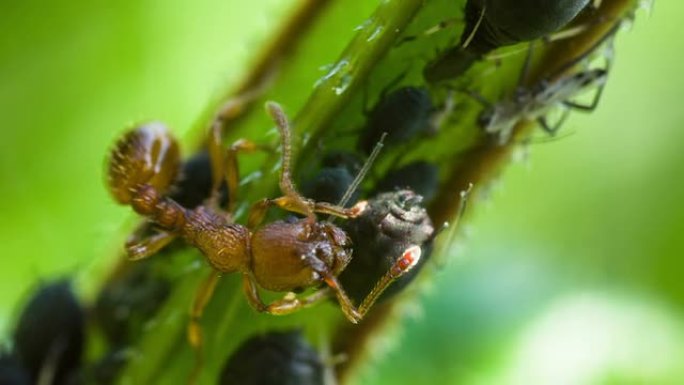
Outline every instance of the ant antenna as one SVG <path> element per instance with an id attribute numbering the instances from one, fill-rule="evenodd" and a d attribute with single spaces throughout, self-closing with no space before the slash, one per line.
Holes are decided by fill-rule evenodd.
<path id="1" fill-rule="evenodd" d="M 382 149 L 384 140 L 387 135 L 387 132 L 384 132 L 366 161 L 362 168 L 357 174 L 352 182 L 349 186 L 340 200 L 337 204 L 338 206 L 343 207 L 347 204 L 349 200 L 360 184 L 372 165 Z"/>
<path id="2" fill-rule="evenodd" d="M 311 218 L 315 218 L 314 212 L 311 206 L 307 201 L 296 189 L 292 181 L 291 168 L 292 149 L 291 138 L 291 129 L 287 118 L 281 106 L 274 102 L 270 101 L 265 103 L 267 111 L 275 123 L 281 137 L 282 159 L 282 163 L 279 184 L 280 189 L 285 196 L 289 198 L 296 207 L 301 210 L 300 212 Z"/>

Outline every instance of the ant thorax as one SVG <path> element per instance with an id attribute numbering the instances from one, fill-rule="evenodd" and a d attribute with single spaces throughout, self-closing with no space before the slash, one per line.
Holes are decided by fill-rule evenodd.
<path id="1" fill-rule="evenodd" d="M 270 223 L 255 231 L 252 237 L 251 246 L 252 259 L 251 266 L 255 278 L 259 285 L 265 289 L 273 291 L 299 291 L 308 287 L 315 286 L 324 279 L 320 273 L 328 271 L 337 276 L 347 265 L 352 258 L 351 243 L 344 231 L 329 222 L 318 222 L 310 223 L 306 217 L 293 223 L 285 221 L 278 221 Z"/>

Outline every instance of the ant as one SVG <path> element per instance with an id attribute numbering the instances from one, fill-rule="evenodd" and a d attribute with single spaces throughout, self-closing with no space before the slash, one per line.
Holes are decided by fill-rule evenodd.
<path id="1" fill-rule="evenodd" d="M 355 218 L 364 212 L 368 202 L 361 201 L 350 208 L 305 198 L 296 189 L 291 176 L 291 129 L 285 113 L 277 103 L 267 102 L 266 109 L 275 123 L 281 138 L 281 167 L 279 185 L 283 197 L 258 201 L 250 210 L 247 226 L 235 223 L 229 213 L 222 209 L 218 202 L 219 190 L 224 179 L 228 185 L 229 203 L 234 202 L 237 189 L 237 153 L 257 149 L 257 145 L 245 139 L 235 142 L 226 152 L 222 147 L 221 130 L 213 125 L 208 146 L 213 172 L 212 192 L 205 203 L 193 209 L 186 209 L 165 194 L 174 179 L 179 163 L 178 144 L 161 123 L 142 125 L 128 132 L 117 143 L 110 156 L 108 168 L 108 186 L 111 194 L 119 203 L 128 205 L 157 225 L 159 232 L 149 237 L 129 241 L 127 248 L 130 258 L 134 260 L 148 257 L 158 251 L 173 238 L 180 237 L 200 251 L 213 269 L 209 277 L 199 288 L 191 309 L 187 338 L 197 353 L 197 362 L 193 376 L 194 380 L 201 365 L 202 334 L 199 320 L 222 274 L 237 272 L 242 275 L 244 292 L 249 303 L 256 311 L 279 315 L 291 313 L 314 304 L 334 294 L 344 315 L 353 323 L 359 323 L 379 296 L 392 282 L 412 269 L 420 260 L 420 250 L 409 249 L 389 268 L 358 306 L 354 304 L 336 278 L 352 259 L 351 243 L 346 233 L 330 221 L 317 221 L 316 212 L 343 218 Z M 305 216 L 293 221 L 276 221 L 258 227 L 271 205 Z M 259 287 L 267 290 L 288 293 L 281 299 L 265 304 L 259 296 Z M 293 292 L 314 287 L 314 292 L 300 299 Z M 349 187 L 355 190 L 357 183 Z"/>

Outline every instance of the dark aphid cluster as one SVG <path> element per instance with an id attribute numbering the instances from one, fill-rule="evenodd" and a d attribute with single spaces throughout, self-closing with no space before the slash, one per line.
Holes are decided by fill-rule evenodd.
<path id="1" fill-rule="evenodd" d="M 84 347 L 85 333 L 85 316 L 84 311 L 73 293 L 69 280 L 60 280 L 40 286 L 21 312 L 12 338 L 14 350 L 0 354 L 0 379 L 5 383 L 14 385 L 29 384 L 71 385 L 81 383 L 80 370 Z"/>
<path id="2" fill-rule="evenodd" d="M 466 25 L 458 45 L 449 49 L 424 69 L 424 77 L 430 82 L 434 82 L 456 78 L 484 55 L 499 47 L 535 40 L 549 35 L 561 29 L 574 19 L 580 11 L 587 7 L 590 0 L 470 0 L 466 3 L 465 12 Z"/>
<path id="3" fill-rule="evenodd" d="M 304 338 L 300 330 L 271 332 L 251 337 L 243 342 L 237 350 L 229 357 L 222 370 L 218 384 L 223 385 L 323 385 L 325 381 L 325 365 L 319 354 Z"/>
<path id="4" fill-rule="evenodd" d="M 398 292 L 412 280 L 427 259 L 429 244 L 435 234 L 432 222 L 422 204 L 422 197 L 409 190 L 401 190 L 379 194 L 368 201 L 368 208 L 361 215 L 346 222 L 342 225 L 351 238 L 355 245 L 359 245 L 352 260 L 347 268 L 340 276 L 340 280 L 351 297 L 358 300 L 376 284 L 378 278 L 400 258 L 405 254 L 421 254 L 421 261 L 411 272 L 401 277 L 383 293 L 382 298 L 386 298 Z"/>

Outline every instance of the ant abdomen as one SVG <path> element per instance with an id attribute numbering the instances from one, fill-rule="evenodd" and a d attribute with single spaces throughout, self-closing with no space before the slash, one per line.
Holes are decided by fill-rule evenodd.
<path id="1" fill-rule="evenodd" d="M 289 223 L 285 221 L 277 221 L 266 225 L 255 232 L 251 238 L 252 256 L 252 270 L 259 285 L 268 290 L 277 291 L 295 291 L 299 289 L 314 286 L 322 282 L 323 278 L 318 272 L 328 271 L 336 277 L 347 265 L 351 259 L 351 243 L 343 230 L 327 222 L 319 222 L 311 223 L 306 219 L 301 219 L 294 223 Z"/>
<path id="2" fill-rule="evenodd" d="M 158 122 L 151 122 L 137 127 L 127 133 L 117 142 L 109 160 L 107 172 L 109 190 L 113 197 L 121 204 L 130 204 L 136 195 L 136 191 L 143 185 L 153 186 L 159 194 L 163 194 L 173 183 L 179 170 L 180 154 L 177 142 L 169 133 L 166 127 Z"/>

